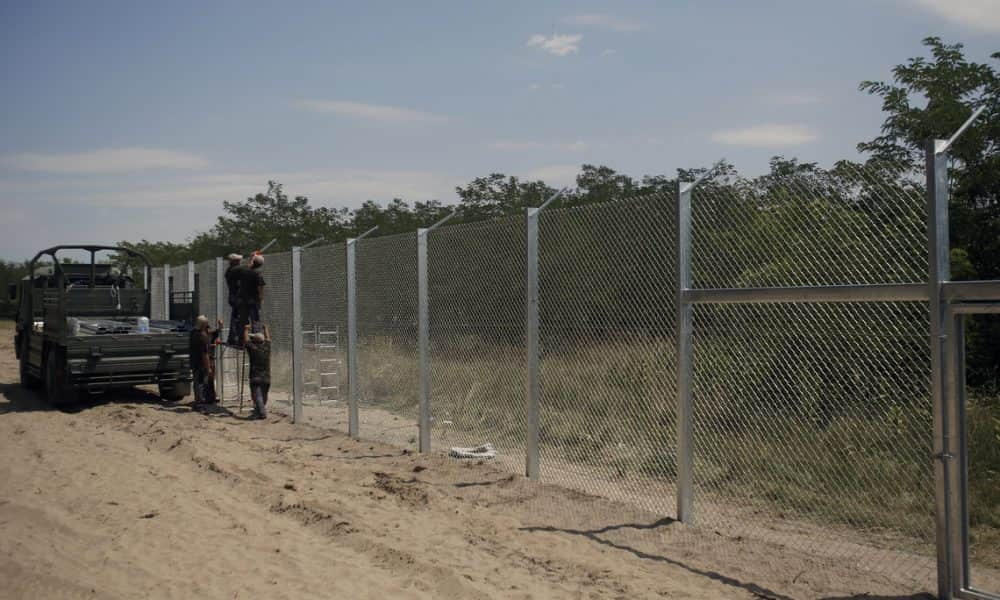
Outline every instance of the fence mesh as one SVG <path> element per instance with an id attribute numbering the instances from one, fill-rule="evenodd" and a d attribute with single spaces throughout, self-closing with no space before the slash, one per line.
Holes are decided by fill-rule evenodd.
<path id="1" fill-rule="evenodd" d="M 302 251 L 301 262 L 302 286 L 302 319 L 304 354 L 303 359 L 305 404 L 304 419 L 311 424 L 346 431 L 347 427 L 346 324 L 347 320 L 346 271 L 346 249 L 343 243 L 328 246 L 308 248 Z"/>
<path id="2" fill-rule="evenodd" d="M 165 300 L 165 290 L 164 269 L 161 267 L 154 267 L 150 269 L 150 303 L 150 319 L 162 320 L 167 318 Z"/>
<path id="3" fill-rule="evenodd" d="M 217 318 L 226 321 L 226 317 L 220 312 L 217 303 L 217 288 L 218 280 L 216 262 L 213 258 L 212 260 L 204 261 L 196 264 L 196 290 L 198 294 L 198 314 L 203 314 L 208 318 L 212 328 L 216 327 Z"/>
<path id="4" fill-rule="evenodd" d="M 721 184 L 705 183 L 694 189 L 692 201 L 692 266 L 693 288 L 755 287 L 926 282 L 928 270 L 926 209 L 923 188 L 905 168 L 892 165 L 861 166 L 844 163 L 829 171 L 805 170 L 780 176 L 761 177 L 751 182 L 742 180 Z"/>
<path id="5" fill-rule="evenodd" d="M 356 284 L 358 344 L 359 428 L 362 436 L 388 442 L 403 447 L 415 447 L 418 435 L 419 369 L 417 338 L 417 271 L 416 234 L 410 233 L 358 241 L 356 252 Z"/>
<path id="6" fill-rule="evenodd" d="M 812 552 L 820 556 L 860 559 L 869 567 L 923 579 L 933 571 L 933 561 L 917 554 L 931 554 L 933 538 L 933 476 L 930 457 L 932 405 L 929 395 L 928 307 L 925 302 L 874 302 L 870 303 L 697 305 L 694 310 L 694 465 L 696 520 L 731 537 L 745 535 Z M 769 179 L 752 186 L 744 182 L 696 188 L 692 200 L 693 277 L 696 287 L 761 287 L 919 282 L 927 279 L 926 209 L 922 187 L 908 181 L 901 170 L 883 166 L 880 170 L 844 165 L 823 174 L 807 171 Z"/>
<path id="7" fill-rule="evenodd" d="M 266 283 L 263 303 L 261 307 L 261 321 L 268 326 L 271 337 L 271 385 L 269 397 L 269 404 L 280 410 L 290 412 L 292 389 L 292 312 L 292 257 L 290 252 L 282 252 L 267 255 L 263 271 L 263 277 Z"/>
<path id="8" fill-rule="evenodd" d="M 627 499 L 661 514 L 673 514 L 673 482 L 675 473 L 676 379 L 674 366 L 677 274 L 676 261 L 676 197 L 672 194 L 659 194 L 644 198 L 541 213 L 539 227 L 539 279 L 541 372 L 540 445 L 542 479 L 615 499 Z"/>
<path id="9" fill-rule="evenodd" d="M 443 227 L 430 233 L 428 243 L 428 286 L 431 376 L 432 442 L 436 447 L 470 447 L 490 443 L 497 449 L 499 462 L 517 473 L 523 470 L 525 433 L 524 398 L 525 233 L 523 216 L 492 221 Z"/>

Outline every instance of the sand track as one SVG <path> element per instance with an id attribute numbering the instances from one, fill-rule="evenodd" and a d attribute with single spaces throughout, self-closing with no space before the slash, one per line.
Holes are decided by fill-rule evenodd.
<path id="1" fill-rule="evenodd" d="M 731 598 L 848 596 L 867 592 L 889 597 L 903 591 L 890 581 L 858 581 L 850 568 L 814 564 L 790 554 L 780 562 L 767 560 L 781 549 L 745 547 L 718 557 L 710 544 L 671 534 L 671 522 L 628 512 L 601 500 L 547 486 L 537 487 L 488 465 L 413 454 L 385 444 L 351 440 L 342 434 L 291 423 L 279 415 L 266 422 L 247 421 L 224 410 L 199 414 L 185 404 L 167 404 L 145 391 L 117 394 L 69 411 L 51 410 L 38 395 L 20 389 L 11 345 L 4 338 L 0 358 L 0 598 Z M 627 528 L 659 533 L 658 553 L 641 552 L 613 534 Z M 570 527 L 590 512 L 588 529 Z M 811 570 L 823 576 L 801 575 Z"/>

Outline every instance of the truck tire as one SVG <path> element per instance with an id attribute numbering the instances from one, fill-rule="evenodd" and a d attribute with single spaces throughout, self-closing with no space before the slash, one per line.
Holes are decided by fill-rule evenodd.
<path id="1" fill-rule="evenodd" d="M 159 387 L 159 392 L 162 399 L 173 402 L 181 401 L 182 400 L 191 393 L 191 382 L 176 382 L 176 383 L 165 385 L 161 384 Z"/>
<path id="2" fill-rule="evenodd" d="M 28 360 L 29 353 L 27 348 L 22 348 L 20 352 L 19 366 L 20 384 L 24 389 L 33 389 L 38 387 L 41 382 L 36 378 L 30 374 Z"/>
<path id="3" fill-rule="evenodd" d="M 63 406 L 76 400 L 76 394 L 71 393 L 67 381 L 65 366 L 65 361 L 61 359 L 61 354 L 56 346 L 51 346 L 48 352 L 45 364 L 45 384 L 47 399 L 52 406 Z"/>

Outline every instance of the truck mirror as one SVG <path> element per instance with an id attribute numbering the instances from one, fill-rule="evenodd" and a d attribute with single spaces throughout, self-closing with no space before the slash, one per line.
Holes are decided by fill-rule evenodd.
<path id="1" fill-rule="evenodd" d="M 9 283 L 8 286 L 8 296 L 11 301 L 17 300 L 17 283 Z"/>

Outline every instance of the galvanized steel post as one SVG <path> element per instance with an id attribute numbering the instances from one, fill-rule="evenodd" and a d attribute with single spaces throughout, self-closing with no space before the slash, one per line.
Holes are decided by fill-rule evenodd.
<path id="1" fill-rule="evenodd" d="M 349 238 L 346 243 L 346 288 L 347 300 L 348 384 L 349 388 L 348 407 L 348 432 L 351 438 L 359 438 L 359 395 L 357 341 L 356 271 L 356 259 L 357 239 Z"/>
<path id="2" fill-rule="evenodd" d="M 950 279 L 948 221 L 948 194 L 946 141 L 929 139 L 926 149 L 926 167 L 929 271 L 928 286 L 930 321 L 931 395 L 933 403 L 933 446 L 936 498 L 936 520 L 938 594 L 941 599 L 951 598 L 955 580 L 953 569 L 956 561 L 953 553 L 955 532 L 951 520 L 955 508 L 954 497 L 958 490 L 953 489 L 953 459 L 955 454 L 951 434 L 954 424 L 950 422 L 949 394 L 946 385 L 945 364 L 948 323 L 946 305 L 941 296 L 942 284 Z"/>
<path id="3" fill-rule="evenodd" d="M 196 274 L 194 261 L 188 261 L 187 266 L 187 290 L 191 295 L 192 303 L 195 296 L 194 292 L 196 291 Z M 195 310 L 196 314 L 200 314 L 204 311 L 201 310 L 200 298 L 199 303 Z"/>
<path id="4" fill-rule="evenodd" d="M 171 268 L 169 264 L 165 264 L 163 267 L 164 295 L 164 319 L 169 320 L 171 316 L 170 311 L 171 285 Z"/>
<path id="5" fill-rule="evenodd" d="M 304 382 L 303 360 L 304 362 L 302 324 L 302 287 L 301 264 L 301 249 L 293 246 L 291 254 L 292 266 L 291 272 L 292 286 L 292 368 L 292 423 L 300 423 L 302 419 L 302 406 Z"/>
<path id="6" fill-rule="evenodd" d="M 418 228 L 417 235 L 418 323 L 419 370 L 419 385 L 420 389 L 419 404 L 419 452 L 429 452 L 431 448 L 431 403 L 429 329 L 428 290 L 428 228 Z"/>
<path id="7" fill-rule="evenodd" d="M 677 461 L 676 502 L 677 520 L 687 524 L 693 524 L 693 395 L 692 388 L 693 366 L 693 317 L 691 304 L 686 300 L 685 293 L 691 286 L 691 199 L 694 183 L 679 182 L 677 201 L 678 267 L 677 314 L 676 382 L 677 388 Z"/>
<path id="8" fill-rule="evenodd" d="M 539 425 L 540 402 L 539 309 L 538 271 L 539 267 L 538 229 L 540 209 L 528 207 L 526 211 L 526 255 L 525 318 L 526 372 L 525 386 L 526 416 L 526 458 L 525 473 L 528 478 L 537 480 L 540 476 Z"/>
<path id="9" fill-rule="evenodd" d="M 527 477 L 536 480 L 540 478 L 540 355 L 539 330 L 539 214 L 569 189 L 563 188 L 551 196 L 537 208 L 530 207 L 526 209 L 526 249 L 525 314 L 525 351 L 526 368 L 525 389 L 526 417 L 526 457 L 525 472 Z"/>

